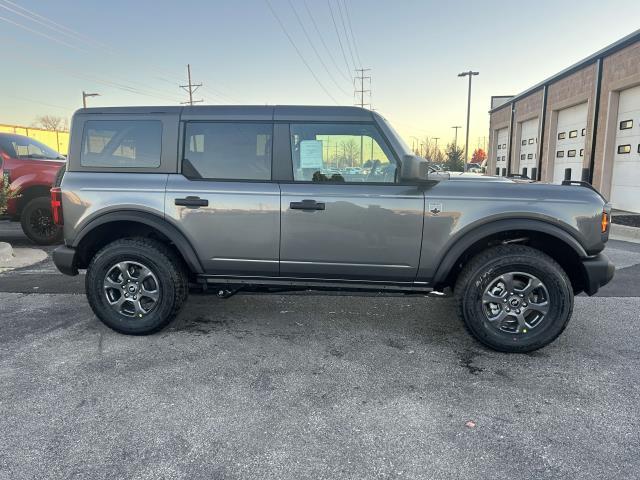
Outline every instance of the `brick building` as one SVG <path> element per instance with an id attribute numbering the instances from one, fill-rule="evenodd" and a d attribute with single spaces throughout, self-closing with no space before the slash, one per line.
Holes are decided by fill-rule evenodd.
<path id="1" fill-rule="evenodd" d="M 640 29 L 553 76 L 515 96 L 492 97 L 490 115 L 490 139 L 488 157 L 488 172 L 500 175 L 519 174 L 544 181 L 559 183 L 566 178 L 589 181 L 605 195 L 619 209 L 640 213 Z"/>

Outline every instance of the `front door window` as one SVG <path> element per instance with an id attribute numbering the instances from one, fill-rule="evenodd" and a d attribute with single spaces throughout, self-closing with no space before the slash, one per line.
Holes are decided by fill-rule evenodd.
<path id="1" fill-rule="evenodd" d="M 294 180 L 306 182 L 363 183 L 394 183 L 396 176 L 396 162 L 375 126 L 368 124 L 346 124 L 291 124 L 291 143 Z"/>

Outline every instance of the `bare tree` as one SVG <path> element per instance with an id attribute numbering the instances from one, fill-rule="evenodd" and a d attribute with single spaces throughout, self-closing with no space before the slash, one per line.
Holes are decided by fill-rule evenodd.
<path id="1" fill-rule="evenodd" d="M 424 137 L 426 138 L 420 143 L 423 147 L 423 157 L 432 162 L 439 163 L 444 163 L 444 157 L 443 153 L 438 145 L 433 140 L 428 137 Z"/>
<path id="2" fill-rule="evenodd" d="M 342 151 L 342 161 L 340 167 L 354 166 L 355 163 L 359 163 L 360 159 L 360 150 L 359 146 L 353 138 L 348 138 L 340 143 Z"/>
<path id="3" fill-rule="evenodd" d="M 43 116 L 37 117 L 34 123 L 34 126 L 48 130 L 65 131 L 69 131 L 68 125 L 68 121 L 66 118 L 49 115 L 45 115 Z"/>

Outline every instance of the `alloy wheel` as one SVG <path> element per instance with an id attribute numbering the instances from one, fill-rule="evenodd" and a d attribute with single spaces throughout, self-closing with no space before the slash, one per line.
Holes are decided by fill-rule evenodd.
<path id="1" fill-rule="evenodd" d="M 512 334 L 524 334 L 540 326 L 544 321 L 549 311 L 550 301 L 548 289 L 542 281 L 532 274 L 521 272 L 508 272 L 500 275 L 491 280 L 485 289 L 482 298 L 482 307 L 484 315 L 490 326 L 499 331 Z"/>
<path id="2" fill-rule="evenodd" d="M 138 262 L 128 261 L 123 261 L 115 264 L 107 270 L 103 283 L 103 287 L 108 304 L 119 314 L 134 318 L 141 318 L 150 313 L 159 302 L 161 294 L 160 285 L 156 276 L 150 268 Z"/>

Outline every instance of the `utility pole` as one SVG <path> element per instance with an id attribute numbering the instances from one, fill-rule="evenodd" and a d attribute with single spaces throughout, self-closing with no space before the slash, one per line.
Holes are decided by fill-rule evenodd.
<path id="1" fill-rule="evenodd" d="M 472 77 L 479 75 L 479 72 L 475 72 L 470 70 L 470 71 L 460 73 L 457 77 L 462 77 L 469 76 L 468 89 L 468 95 L 467 116 L 466 131 L 465 152 L 465 156 L 464 171 L 467 172 L 468 154 L 469 133 L 470 117 L 471 91 Z"/>
<path id="2" fill-rule="evenodd" d="M 419 140 L 418 138 L 414 136 L 410 136 L 410 137 L 412 140 L 412 151 L 415 155 L 418 149 L 417 147 L 419 146 Z"/>
<path id="3" fill-rule="evenodd" d="M 435 142 L 435 144 L 433 152 L 435 158 L 430 159 L 433 161 L 437 161 L 438 157 L 438 139 L 439 141 L 440 137 L 432 137 L 432 138 Z"/>
<path id="4" fill-rule="evenodd" d="M 451 128 L 455 129 L 454 143 L 454 147 L 457 147 L 457 139 L 458 129 L 463 128 L 460 126 L 452 126 Z"/>
<path id="5" fill-rule="evenodd" d="M 359 75 L 354 76 L 354 100 L 356 101 L 355 105 L 365 108 L 365 105 L 371 110 L 371 75 L 365 75 L 365 72 L 370 72 L 371 68 L 361 68 L 355 70 Z M 360 155 L 360 167 L 363 163 L 363 136 L 361 136 Z M 369 81 L 369 89 L 365 89 L 365 81 Z M 369 102 L 365 103 L 365 92 L 369 97 Z M 358 79 L 360 81 L 359 90 L 357 84 Z M 360 97 L 357 103 L 358 97 Z"/>
<path id="6" fill-rule="evenodd" d="M 193 95 L 198 89 L 198 88 L 202 87 L 202 83 L 198 84 L 193 84 L 191 79 L 191 75 L 190 64 L 187 65 L 188 77 L 188 85 L 180 85 L 180 87 L 187 92 L 189 96 L 189 100 L 185 102 L 181 102 L 181 104 L 187 104 L 192 105 L 195 103 L 200 103 L 204 101 L 202 99 L 196 100 L 193 99 Z"/>
<path id="7" fill-rule="evenodd" d="M 93 97 L 100 96 L 100 94 L 98 93 L 87 93 L 84 91 L 82 91 L 83 108 L 85 108 L 86 110 L 87 106 L 86 99 L 89 97 Z"/>

